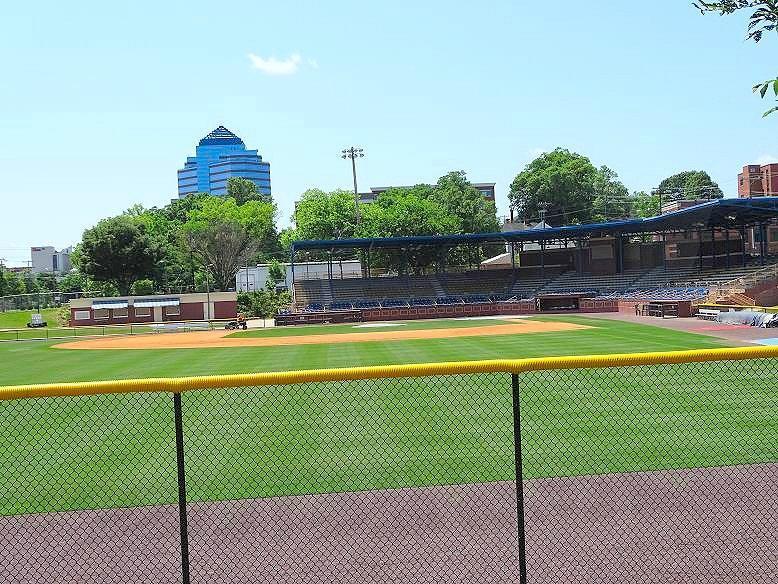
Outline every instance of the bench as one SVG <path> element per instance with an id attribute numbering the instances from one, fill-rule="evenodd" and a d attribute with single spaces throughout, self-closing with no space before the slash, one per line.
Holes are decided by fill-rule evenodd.
<path id="1" fill-rule="evenodd" d="M 716 319 L 720 313 L 720 310 L 710 309 L 700 309 L 697 314 L 697 319 L 710 320 L 716 320 Z"/>

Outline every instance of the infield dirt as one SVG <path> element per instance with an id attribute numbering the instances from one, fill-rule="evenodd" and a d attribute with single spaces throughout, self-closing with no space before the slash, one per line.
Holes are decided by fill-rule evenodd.
<path id="1" fill-rule="evenodd" d="M 56 348 L 85 350 L 136 349 L 174 349 L 290 346 L 298 345 L 352 343 L 422 339 L 443 339 L 455 337 L 465 337 L 526 334 L 569 331 L 588 329 L 593 327 L 572 323 L 523 320 L 511 324 L 489 325 L 475 327 L 357 332 L 349 334 L 326 334 L 274 337 L 230 337 L 230 331 L 206 331 L 175 333 L 146 334 L 142 335 L 87 339 L 55 345 Z"/>

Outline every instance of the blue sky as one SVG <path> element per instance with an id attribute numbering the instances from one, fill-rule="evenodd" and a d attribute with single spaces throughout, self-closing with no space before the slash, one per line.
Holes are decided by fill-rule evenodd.
<path id="1" fill-rule="evenodd" d="M 614 169 L 631 190 L 649 189 L 669 174 L 686 169 L 707 169 L 729 195 L 736 193 L 736 175 L 743 164 L 771 160 L 778 156 L 775 129 L 778 117 L 760 118 L 767 104 L 751 94 L 751 85 L 773 75 L 778 39 L 768 36 L 759 47 L 744 40 L 745 17 L 700 16 L 688 0 L 560 2 L 492 1 L 464 4 L 438 1 L 414 2 L 267 2 L 234 0 L 230 2 L 45 2 L 4 4 L 0 95 L 0 256 L 13 265 L 29 259 L 29 246 L 76 244 L 85 228 L 136 203 L 161 206 L 176 195 L 176 172 L 202 136 L 222 123 L 268 159 L 281 223 L 288 224 L 294 200 L 308 187 L 351 188 L 350 167 L 338 154 L 349 144 L 364 147 L 367 156 L 358 167 L 360 187 L 432 181 L 449 170 L 464 169 L 472 181 L 497 182 L 499 212 L 506 212 L 509 181 L 540 151 L 564 145 Z"/>

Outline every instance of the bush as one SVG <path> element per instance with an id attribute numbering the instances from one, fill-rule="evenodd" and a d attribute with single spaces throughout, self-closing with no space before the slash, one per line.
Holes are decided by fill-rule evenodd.
<path id="1" fill-rule="evenodd" d="M 69 327 L 70 325 L 71 312 L 69 303 L 65 303 L 57 309 L 56 314 L 57 325 L 63 327 Z"/>
<path id="2" fill-rule="evenodd" d="M 142 279 L 134 282 L 131 288 L 131 294 L 141 296 L 146 295 L 150 295 L 154 294 L 155 290 L 155 285 L 153 281 L 149 279 Z"/>
<path id="3" fill-rule="evenodd" d="M 291 296 L 289 292 L 278 292 L 266 288 L 258 291 L 250 292 L 242 292 L 238 294 L 238 311 L 248 317 L 272 318 L 278 314 L 279 310 L 288 306 L 291 304 Z"/>

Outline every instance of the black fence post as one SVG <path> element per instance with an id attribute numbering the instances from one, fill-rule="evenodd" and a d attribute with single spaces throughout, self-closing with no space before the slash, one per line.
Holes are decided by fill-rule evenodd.
<path id="1" fill-rule="evenodd" d="M 518 550 L 520 584 L 527 584 L 525 523 L 524 510 L 523 475 L 521 432 L 520 399 L 519 379 L 517 374 L 511 374 L 512 384 L 513 421 L 514 441 L 515 476 L 516 486 L 517 520 Z"/>
<path id="2" fill-rule="evenodd" d="M 173 393 L 174 407 L 176 447 L 177 467 L 178 495 L 179 519 L 181 546 L 182 584 L 190 584 L 189 564 L 188 531 L 186 491 L 184 449 L 181 393 Z"/>

